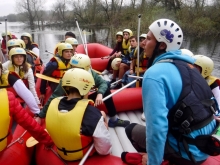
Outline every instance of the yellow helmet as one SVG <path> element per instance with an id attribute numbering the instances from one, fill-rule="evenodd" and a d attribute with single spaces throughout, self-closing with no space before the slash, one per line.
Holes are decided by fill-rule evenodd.
<path id="1" fill-rule="evenodd" d="M 87 55 L 83 54 L 77 54 L 73 56 L 70 61 L 70 65 L 72 65 L 72 66 L 84 69 L 88 71 L 90 69 L 91 63 L 90 59 Z"/>
<path id="2" fill-rule="evenodd" d="M 7 47 L 17 46 L 21 47 L 20 43 L 18 39 L 10 39 L 7 43 Z"/>
<path id="3" fill-rule="evenodd" d="M 196 55 L 192 57 L 196 59 L 195 64 L 201 67 L 202 70 L 201 75 L 205 78 L 208 76 L 210 76 L 214 68 L 214 63 L 212 59 L 206 56 L 202 55 Z"/>
<path id="4" fill-rule="evenodd" d="M 67 90 L 69 89 L 64 87 L 73 87 L 77 89 L 78 89 L 79 92 L 81 96 L 82 96 L 86 95 L 95 84 L 93 77 L 88 71 L 81 69 L 77 68 L 73 68 L 68 70 L 67 70 L 64 75 L 61 81 L 62 81 L 62 86 L 67 93 L 69 93 L 65 90 Z"/>
<path id="5" fill-rule="evenodd" d="M 118 31 L 116 34 L 116 38 L 118 36 L 122 36 L 123 38 L 123 32 L 122 31 Z"/>
<path id="6" fill-rule="evenodd" d="M 191 57 L 195 56 L 194 55 L 190 50 L 186 49 L 180 49 L 182 53 L 182 55 L 187 55 Z"/>
<path id="7" fill-rule="evenodd" d="M 119 68 L 118 64 L 120 64 L 122 60 L 121 58 L 116 58 L 112 61 L 111 66 L 113 70 L 119 70 Z"/>
<path id="8" fill-rule="evenodd" d="M 26 49 L 26 45 L 24 41 L 21 39 L 17 39 L 20 43 L 20 47 L 24 49 Z"/>
<path id="9" fill-rule="evenodd" d="M 71 44 L 67 43 L 60 43 L 58 46 L 58 53 L 61 57 L 62 55 L 64 50 L 73 50 L 73 48 Z"/>
<path id="10" fill-rule="evenodd" d="M 123 33 L 125 32 L 129 33 L 130 36 L 133 36 L 133 32 L 129 29 L 125 29 L 124 28 Z"/>
<path id="11" fill-rule="evenodd" d="M 30 40 L 30 42 L 33 42 L 32 37 L 30 33 L 25 32 L 25 34 L 24 32 L 21 36 L 21 38 L 24 37 L 28 37 Z"/>
<path id="12" fill-rule="evenodd" d="M 72 45 L 78 45 L 78 43 L 77 39 L 73 38 L 67 38 L 65 41 L 65 43 L 68 43 Z"/>
<path id="13" fill-rule="evenodd" d="M 7 37 L 8 35 L 11 39 L 12 37 L 12 36 L 11 32 L 7 31 Z M 2 32 L 2 37 L 5 37 L 6 35 L 6 33 L 4 32 Z"/>
<path id="14" fill-rule="evenodd" d="M 9 52 L 9 60 L 13 61 L 12 60 L 12 56 L 17 55 L 24 55 L 25 59 L 24 62 L 26 62 L 26 52 L 23 48 L 15 47 L 16 48 L 12 48 Z"/>

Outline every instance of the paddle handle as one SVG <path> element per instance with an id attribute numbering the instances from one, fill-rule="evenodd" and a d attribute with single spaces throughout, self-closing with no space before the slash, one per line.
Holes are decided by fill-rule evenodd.
<path id="1" fill-rule="evenodd" d="M 83 165 L 91 152 L 94 147 L 94 142 L 89 149 L 81 160 L 79 164 L 79 165 Z"/>
<path id="2" fill-rule="evenodd" d="M 133 81 L 119 89 L 109 95 L 102 99 L 103 102 L 111 97 L 124 89 L 133 84 L 136 83 L 137 80 L 133 80 Z"/>

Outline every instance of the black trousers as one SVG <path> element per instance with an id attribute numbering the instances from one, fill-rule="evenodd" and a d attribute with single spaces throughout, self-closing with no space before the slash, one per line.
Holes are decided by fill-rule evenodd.
<path id="1" fill-rule="evenodd" d="M 113 59 L 110 58 L 108 62 L 107 67 L 106 69 L 109 70 L 111 69 L 111 64 L 113 60 Z"/>
<path id="2" fill-rule="evenodd" d="M 128 138 L 131 142 L 135 149 L 139 152 L 147 152 L 146 149 L 146 128 L 145 126 L 134 123 L 133 123 L 129 125 L 125 128 L 125 131 Z M 197 162 L 196 164 L 193 163 L 192 161 L 182 158 L 180 154 L 179 156 L 179 153 L 175 152 L 171 146 L 167 143 L 166 144 L 164 154 L 164 158 L 165 160 L 169 160 L 170 164 L 174 165 L 199 165 L 203 163 L 204 161 Z"/>
<path id="3" fill-rule="evenodd" d="M 110 98 L 104 101 L 104 103 L 107 109 L 108 113 L 109 116 L 112 117 L 116 115 L 116 110 L 112 97 L 110 97 Z M 97 92 L 92 93 L 94 94 L 89 95 L 89 96 L 88 98 L 94 101 L 95 101 L 95 100 L 97 96 Z M 109 87 L 104 94 L 103 98 L 111 94 Z"/>

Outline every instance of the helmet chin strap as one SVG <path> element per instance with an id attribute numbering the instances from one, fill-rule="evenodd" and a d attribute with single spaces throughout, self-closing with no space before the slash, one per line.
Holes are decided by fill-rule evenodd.
<path id="1" fill-rule="evenodd" d="M 153 62 L 155 59 L 157 57 L 161 54 L 165 52 L 165 50 L 160 50 L 159 47 L 161 42 L 159 42 L 157 41 L 156 45 L 151 58 L 149 59 L 148 63 L 147 68 L 150 68 L 152 66 Z"/>

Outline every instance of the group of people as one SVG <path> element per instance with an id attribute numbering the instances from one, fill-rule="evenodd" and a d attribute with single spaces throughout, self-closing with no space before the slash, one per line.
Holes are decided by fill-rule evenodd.
<path id="1" fill-rule="evenodd" d="M 113 73 L 110 78 L 111 82 L 109 83 L 114 83 L 118 78 L 119 80 L 113 88 L 117 89 L 133 81 L 136 78 L 129 77 L 129 75 L 136 76 L 137 74 L 142 77 L 147 68 L 148 58 L 145 54 L 143 50 L 144 50 L 145 40 L 147 35 L 146 34 L 142 34 L 138 37 L 133 35 L 133 32 L 129 29 L 125 29 L 122 31 L 120 31 L 116 33 L 116 45 L 112 52 L 108 55 L 109 56 L 104 57 L 109 59 L 107 66 L 107 68 L 101 73 L 104 74 L 108 74 L 111 69 Z M 137 85 L 133 84 L 132 85 L 128 87 L 134 87 Z M 139 50 L 139 56 L 138 53 L 138 48 Z M 139 46 L 138 44 L 139 41 Z"/>
<path id="2" fill-rule="evenodd" d="M 112 148 L 108 127 L 115 127 L 120 126 L 125 127 L 125 131 L 126 135 L 138 152 L 142 152 L 139 163 L 145 165 L 160 165 L 165 159 L 171 163 L 180 165 L 185 164 L 201 164 L 211 155 L 215 156 L 219 154 L 220 141 L 213 136 L 219 127 L 220 83 L 219 79 L 211 75 L 214 65 L 213 61 L 206 56 L 200 55 L 190 55 L 180 50 L 183 40 L 183 33 L 178 24 L 171 20 L 167 19 L 159 19 L 152 23 L 149 27 L 147 34 L 143 34 L 137 38 L 135 37 L 130 29 L 126 29 L 122 32 L 116 34 L 117 42 L 116 46 L 112 53 L 108 56 L 109 60 L 108 66 L 106 72 L 112 67 L 113 71 L 113 77 L 112 82 L 116 81 L 117 74 L 122 81 L 118 84 L 118 88 L 130 81 L 129 74 L 137 74 L 143 76 L 142 87 L 142 94 L 144 117 L 147 126 L 141 125 L 117 118 L 116 111 L 112 97 L 104 101 L 107 108 L 110 118 L 108 122 L 105 113 L 95 107 L 103 103 L 102 98 L 110 94 L 110 88 L 105 80 L 104 80 L 95 72 L 91 68 L 91 63 L 89 57 L 83 54 L 77 54 L 76 49 L 78 42 L 73 35 L 67 38 L 56 46 L 54 55 L 44 69 L 43 74 L 60 80 L 59 84 L 52 83 L 48 83 L 51 88 L 53 93 L 41 111 L 39 111 L 38 100 L 26 102 L 25 97 L 31 95 L 30 98 L 34 99 L 35 94 L 27 89 L 20 79 L 27 78 L 28 72 L 32 73 L 31 81 L 33 82 L 33 72 L 29 63 L 27 63 L 25 50 L 21 46 L 16 46 L 9 51 L 9 57 L 10 61 L 1 66 L 1 84 L 0 95 L 5 96 L 6 100 L 1 106 L 4 111 L 4 118 L 8 118 L 8 114 L 18 119 L 12 112 L 17 111 L 23 114 L 23 109 L 11 93 L 6 91 L 5 87 L 12 86 L 18 95 L 30 106 L 36 107 L 32 111 L 35 115 L 35 119 L 39 124 L 42 118 L 46 118 L 46 125 L 49 135 L 35 122 L 29 128 L 27 123 L 34 119 L 28 116 L 26 120 L 17 122 L 22 124 L 29 131 L 32 126 L 36 126 L 41 134 L 32 131 L 33 135 L 38 140 L 48 146 L 52 146 L 52 139 L 56 146 L 58 154 L 64 159 L 69 161 L 81 159 L 86 150 L 94 143 L 95 148 L 98 153 L 104 155 L 109 154 Z M 1 152 L 6 147 L 8 141 L 3 141 L 7 138 L 9 129 L 6 129 L 1 135 L 4 140 L 0 142 Z M 47 82 L 42 80 L 40 89 L 41 93 L 40 99 L 44 99 Z M 139 59 L 137 59 L 137 46 L 139 46 L 140 54 Z M 126 156 L 123 153 L 123 161 L 129 163 Z M 89 95 L 89 90 L 97 88 L 95 92 Z M 69 142 L 69 136 L 73 137 L 75 143 Z M 26 40 L 32 42 L 31 37 L 26 36 Z M 9 123 L 4 120 L 3 124 L 9 125 Z M 18 85 L 23 91 L 19 92 Z M 136 45 L 139 38 L 140 45 Z M 33 52 L 36 47 L 31 46 Z M 140 62 L 140 67 L 136 64 Z M 15 104 L 19 107 L 15 109 Z M 82 139 L 86 142 L 82 144 Z M 3 115 L 0 120 L 3 121 Z"/>

